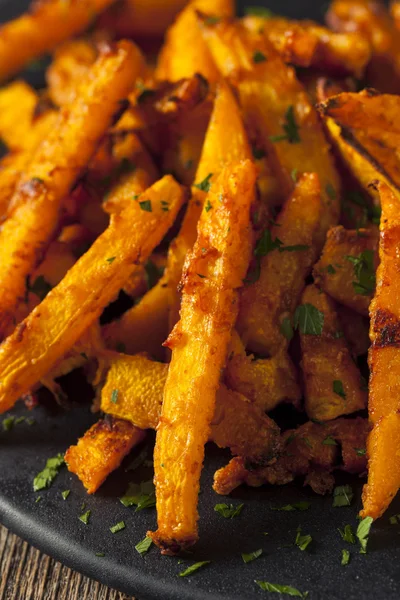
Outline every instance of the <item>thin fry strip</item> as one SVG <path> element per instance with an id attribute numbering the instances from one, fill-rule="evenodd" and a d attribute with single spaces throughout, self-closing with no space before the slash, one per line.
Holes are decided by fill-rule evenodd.
<path id="1" fill-rule="evenodd" d="M 100 56 L 81 88 L 80 94 L 69 108 L 62 111 L 54 127 L 34 155 L 19 183 L 11 202 L 12 216 L 5 222 L 0 233 L 0 262 L 2 266 L 0 277 L 0 340 L 6 326 L 11 322 L 16 304 L 24 297 L 26 278 L 35 266 L 57 228 L 60 208 L 63 200 L 94 153 L 101 138 L 121 108 L 120 104 L 133 84 L 140 60 L 140 53 L 130 42 L 121 42 L 113 50 L 110 46 Z"/>
<path id="2" fill-rule="evenodd" d="M 232 328 L 237 315 L 238 289 L 242 284 L 249 263 L 251 242 L 250 229 L 250 208 L 255 192 L 255 168 L 249 160 L 225 167 L 209 193 L 198 227 L 198 237 L 193 250 L 188 256 L 184 269 L 181 319 L 169 337 L 168 344 L 173 353 L 165 389 L 162 415 L 157 434 L 155 453 L 155 474 L 158 520 L 158 531 L 151 536 L 165 553 L 173 553 L 194 543 L 197 538 L 197 498 L 205 444 L 209 436 L 210 425 L 215 407 L 215 395 L 219 384 L 220 370 L 224 365 Z"/>
<path id="3" fill-rule="evenodd" d="M 109 474 L 119 467 L 124 457 L 145 438 L 145 432 L 124 420 L 108 417 L 97 422 L 78 440 L 77 444 L 70 447 L 65 454 L 65 459 L 69 471 L 77 475 L 89 494 L 93 494 L 104 482 Z"/>
<path id="4" fill-rule="evenodd" d="M 377 284 L 375 296 L 370 307 L 371 324 L 370 329 L 370 338 L 372 342 L 369 352 L 370 380 L 369 385 L 369 418 L 373 425 L 367 447 L 369 459 L 368 484 L 364 487 L 362 516 L 380 517 L 389 505 L 400 487 L 400 368 L 400 312 L 399 295 L 400 291 L 399 270 L 399 233 L 400 229 L 399 200 L 387 185 L 381 182 L 378 186 L 382 209 L 379 250 L 380 262 L 377 272 Z"/>
<path id="5" fill-rule="evenodd" d="M 65 354 L 100 315 L 106 305 L 113 299 L 136 268 L 145 261 L 169 229 L 185 199 L 184 191 L 171 176 L 165 176 L 140 197 L 140 202 L 133 202 L 119 215 L 114 215 L 107 230 L 96 240 L 87 253 L 82 256 L 66 276 L 0 346 L 0 413 L 13 405 L 20 395 L 26 392 L 45 375 L 58 360 Z M 164 211 L 164 203 L 168 204 L 169 211 Z"/>
<path id="6" fill-rule="evenodd" d="M 3 25 L 0 29 L 0 79 L 2 80 L 14 74 L 30 61 L 53 49 L 57 44 L 86 29 L 97 15 L 116 0 L 73 0 L 66 3 L 62 0 L 55 0 L 35 2 L 32 10 L 13 20 Z"/>

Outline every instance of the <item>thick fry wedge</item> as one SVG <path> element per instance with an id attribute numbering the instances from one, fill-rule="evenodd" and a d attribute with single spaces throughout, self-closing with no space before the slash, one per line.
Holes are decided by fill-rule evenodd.
<path id="1" fill-rule="evenodd" d="M 245 25 L 250 31 L 263 33 L 283 56 L 286 62 L 302 67 L 309 67 L 338 77 L 350 75 L 360 78 L 363 74 L 371 56 L 371 45 L 364 35 L 359 32 L 336 33 L 312 21 L 294 21 L 279 17 L 265 18 L 254 16 L 248 16 L 243 21 Z"/>
<path id="2" fill-rule="evenodd" d="M 302 297 L 302 305 L 311 323 L 321 319 L 322 325 L 322 333 L 306 331 L 306 324 L 300 326 L 300 332 L 302 356 L 302 365 L 305 388 L 305 408 L 309 418 L 318 421 L 329 421 L 341 415 L 349 414 L 365 408 L 367 403 L 367 396 L 366 385 L 352 357 L 346 342 L 340 329 L 340 324 L 333 301 L 314 285 L 310 285 L 305 290 Z M 320 314 L 314 314 L 315 308 Z"/>
<path id="3" fill-rule="evenodd" d="M 101 410 L 115 417 L 127 420 L 143 429 L 155 429 L 158 425 L 161 414 L 164 388 L 168 371 L 168 365 L 152 361 L 144 355 L 128 356 L 116 353 L 107 353 L 101 355 L 108 368 L 106 382 L 101 392 Z M 241 394 L 230 390 L 221 384 L 217 391 L 215 410 L 211 424 L 210 441 L 214 441 L 219 447 L 229 447 L 232 453 L 248 457 L 254 460 L 263 460 L 274 453 L 279 430 L 273 421 L 264 414 L 263 410 Z"/>
<path id="4" fill-rule="evenodd" d="M 102 484 L 110 473 L 119 467 L 124 457 L 145 438 L 145 432 L 124 420 L 107 417 L 98 421 L 78 440 L 77 445 L 69 447 L 65 455 L 65 461 L 70 471 L 78 476 L 89 494 L 93 494 Z"/>
<path id="5" fill-rule="evenodd" d="M 378 262 L 378 233 L 376 229 L 345 230 L 342 226 L 337 226 L 328 232 L 327 239 L 320 260 L 316 263 L 313 273 L 316 285 L 338 302 L 364 315 L 368 317 L 369 305 L 375 290 L 375 273 Z"/>
<path id="6" fill-rule="evenodd" d="M 130 42 L 120 42 L 114 49 L 108 48 L 99 58 L 81 88 L 79 95 L 69 109 L 62 112 L 55 126 L 33 156 L 29 166 L 20 180 L 11 202 L 12 216 L 5 222 L 0 233 L 0 260 L 2 267 L 0 277 L 0 340 L 6 327 L 12 320 L 13 310 L 24 295 L 26 277 L 30 274 L 57 229 L 59 213 L 62 202 L 95 151 L 98 143 L 120 109 L 120 104 L 133 84 L 139 53 Z"/>
<path id="7" fill-rule="evenodd" d="M 323 116 L 332 138 L 338 148 L 350 170 L 369 194 L 373 194 L 374 190 L 369 185 L 373 180 L 378 179 L 385 182 L 400 194 L 400 164 L 397 151 L 400 143 L 400 130 L 397 117 L 400 106 L 400 96 L 380 94 L 373 90 L 367 90 L 357 93 L 344 93 L 334 96 L 317 107 Z"/>
<path id="8" fill-rule="evenodd" d="M 196 73 L 201 73 L 210 83 L 219 80 L 219 74 L 208 48 L 201 35 L 198 25 L 196 15 L 196 10 L 203 11 L 206 15 L 234 17 L 234 8 L 232 0 L 191 0 L 177 18 L 175 22 L 167 32 L 166 41 L 159 56 L 156 73 L 157 79 L 175 81 L 185 77 L 190 77 Z"/>
<path id="9" fill-rule="evenodd" d="M 185 215 L 179 234 L 171 244 L 169 249 L 168 262 L 166 276 L 170 297 L 169 301 L 170 309 L 170 331 L 178 320 L 181 296 L 178 288 L 181 278 L 184 261 L 188 251 L 192 249 L 196 238 L 196 228 L 206 195 L 205 189 L 212 185 L 224 166 L 230 162 L 251 159 L 251 153 L 239 108 L 229 87 L 223 82 L 218 87 L 213 110 L 206 135 L 192 193 L 192 197 Z"/>
<path id="10" fill-rule="evenodd" d="M 1 26 L 0 31 L 0 79 L 2 80 L 14 74 L 30 61 L 53 49 L 58 44 L 72 36 L 85 30 L 91 23 L 97 14 L 112 4 L 113 0 L 73 0 L 67 4 L 62 0 L 42 0 L 35 3 L 31 12 L 24 14 L 18 18 Z"/>
<path id="11" fill-rule="evenodd" d="M 87 253 L 82 256 L 57 287 L 52 290 L 41 303 L 0 346 L 0 413 L 10 408 L 21 394 L 29 390 L 64 355 L 99 316 L 104 308 L 116 295 L 138 265 L 144 262 L 169 229 L 185 199 L 184 192 L 171 176 L 165 176 L 141 196 L 140 202 L 134 202 L 120 215 L 114 215 L 107 230 L 98 238 Z M 167 204 L 169 210 L 164 210 Z"/>
<path id="12" fill-rule="evenodd" d="M 288 339 L 282 331 L 282 323 L 291 319 L 305 284 L 305 280 L 310 272 L 317 253 L 316 240 L 318 235 L 321 218 L 321 189 L 318 178 L 315 174 L 303 174 L 299 180 L 293 193 L 278 216 L 276 224 L 269 230 L 265 230 L 256 247 L 254 263 L 251 267 L 246 279 L 246 284 L 241 293 L 240 311 L 237 324 L 237 328 L 246 345 L 250 350 L 267 357 L 272 357 L 288 347 Z"/>
<path id="13" fill-rule="evenodd" d="M 219 384 L 220 370 L 224 365 L 232 328 L 237 315 L 238 291 L 247 270 L 251 245 L 250 222 L 250 207 L 255 195 L 255 168 L 249 160 L 225 167 L 209 193 L 198 227 L 198 237 L 193 250 L 187 257 L 183 279 L 181 318 L 169 338 L 168 343 L 173 352 L 165 389 L 162 415 L 157 434 L 155 453 L 155 477 L 157 498 L 158 530 L 150 535 L 166 554 L 194 544 L 197 538 L 197 498 L 205 444 L 209 436 L 210 425 L 215 408 L 215 395 Z"/>
<path id="14" fill-rule="evenodd" d="M 372 45 L 373 53 L 366 74 L 367 83 L 382 92 L 396 94 L 400 93 L 400 37 L 384 3 L 373 0 L 334 0 L 331 4 L 327 16 L 327 21 L 330 27 L 337 31 L 348 32 L 359 32 L 365 35 Z"/>
<path id="15" fill-rule="evenodd" d="M 280 192 L 284 201 L 294 187 L 293 173 L 313 172 L 319 176 L 322 192 L 322 207 L 319 244 L 322 248 L 326 233 L 330 226 L 337 224 L 339 213 L 339 180 L 316 112 L 313 108 L 305 91 L 296 77 L 293 69 L 286 65 L 274 46 L 260 34 L 247 31 L 243 25 L 225 20 L 221 20 L 216 24 L 209 24 L 203 21 L 202 31 L 217 65 L 223 75 L 231 80 L 238 88 L 242 107 L 248 121 L 252 121 L 260 133 L 263 146 L 280 181 Z"/>

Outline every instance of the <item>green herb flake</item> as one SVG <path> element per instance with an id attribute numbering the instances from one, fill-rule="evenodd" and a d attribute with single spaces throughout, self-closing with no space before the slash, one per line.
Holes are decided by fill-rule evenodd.
<path id="1" fill-rule="evenodd" d="M 94 555 L 97 557 L 105 557 L 105 554 L 102 552 L 98 552 Z"/>
<path id="2" fill-rule="evenodd" d="M 161 205 L 162 211 L 167 212 L 169 211 L 169 203 L 166 201 L 161 201 Z"/>
<path id="3" fill-rule="evenodd" d="M 287 110 L 285 114 L 285 122 L 283 126 L 284 134 L 274 136 L 270 136 L 270 141 L 277 142 L 285 140 L 292 144 L 301 142 L 301 139 L 299 133 L 299 127 L 296 121 L 293 105 L 290 105 Z"/>
<path id="4" fill-rule="evenodd" d="M 91 512 L 91 510 L 87 510 L 86 512 L 78 517 L 80 521 L 86 525 L 88 524 Z"/>
<path id="5" fill-rule="evenodd" d="M 213 175 L 213 173 L 209 173 L 205 178 L 204 180 L 199 183 L 193 185 L 195 187 L 200 190 L 205 192 L 209 192 L 211 188 L 211 178 Z"/>
<path id="6" fill-rule="evenodd" d="M 42 497 L 40 495 L 38 496 L 37 497 L 35 501 L 35 503 L 41 502 L 40 501 Z"/>
<path id="7" fill-rule="evenodd" d="M 344 399 L 346 399 L 346 394 L 344 390 L 343 384 L 341 380 L 334 380 L 332 390 L 333 388 L 333 392 Z"/>
<path id="8" fill-rule="evenodd" d="M 372 295 L 375 289 L 376 281 L 374 266 L 374 251 L 368 249 L 361 252 L 359 256 L 351 256 L 349 255 L 344 258 L 353 264 L 354 274 L 356 280 L 352 282 L 353 288 L 356 294 L 365 296 Z"/>
<path id="9" fill-rule="evenodd" d="M 283 336 L 289 341 L 293 338 L 294 334 L 292 325 L 290 317 L 285 317 L 282 321 L 280 328 L 280 331 Z"/>
<path id="10" fill-rule="evenodd" d="M 29 417 L 26 419 L 26 423 L 30 426 L 31 426 L 35 424 L 36 424 L 36 420 L 32 417 Z"/>
<path id="11" fill-rule="evenodd" d="M 146 554 L 149 550 L 152 544 L 153 543 L 151 538 L 147 536 L 137 544 L 135 546 L 136 551 L 141 555 L 142 555 Z"/>
<path id="12" fill-rule="evenodd" d="M 33 487 L 34 491 L 37 491 L 48 488 L 52 483 L 57 475 L 60 469 L 64 464 L 64 458 L 61 453 L 56 456 L 47 460 L 45 468 L 40 472 L 37 475 L 34 479 L 33 483 Z"/>
<path id="13" fill-rule="evenodd" d="M 152 212 L 152 207 L 151 200 L 146 200 L 139 202 L 140 209 L 146 212 Z"/>
<path id="14" fill-rule="evenodd" d="M 336 191 L 333 185 L 330 182 L 326 185 L 325 189 L 328 196 L 331 200 L 335 200 L 337 196 Z"/>
<path id="15" fill-rule="evenodd" d="M 361 520 L 356 531 L 356 535 L 359 541 L 361 547 L 360 552 L 362 554 L 366 554 L 367 550 L 368 539 L 370 531 L 373 521 L 372 517 L 368 516 Z"/>
<path id="16" fill-rule="evenodd" d="M 341 565 L 344 566 L 348 565 L 350 561 L 350 552 L 346 549 L 342 549 L 342 552 Z"/>
<path id="17" fill-rule="evenodd" d="M 299 502 L 285 505 L 281 507 L 272 507 L 272 510 L 283 511 L 304 511 L 309 509 L 311 505 L 311 503 L 306 501 L 301 501 Z"/>
<path id="18" fill-rule="evenodd" d="M 298 169 L 296 168 L 292 170 L 290 174 L 291 178 L 295 184 L 297 181 L 298 173 Z"/>
<path id="19" fill-rule="evenodd" d="M 204 24 L 207 26 L 212 26 L 217 24 L 220 22 L 221 18 L 217 16 L 207 16 L 204 21 Z"/>
<path id="20" fill-rule="evenodd" d="M 364 448 L 354 448 L 355 452 L 356 452 L 357 456 L 365 456 L 366 454 L 366 449 Z"/>
<path id="21" fill-rule="evenodd" d="M 11 415 L 2 420 L 3 431 L 10 431 L 13 427 L 15 423 L 15 417 Z"/>
<path id="22" fill-rule="evenodd" d="M 334 490 L 333 497 L 333 507 L 337 507 L 350 506 L 354 495 L 352 489 L 350 485 L 344 485 L 340 486 L 336 486 Z"/>
<path id="23" fill-rule="evenodd" d="M 253 62 L 256 64 L 264 62 L 268 59 L 267 58 L 264 53 L 258 50 L 256 50 L 253 55 Z"/>
<path id="24" fill-rule="evenodd" d="M 299 329 L 300 333 L 307 335 L 321 335 L 323 330 L 324 320 L 324 314 L 311 304 L 308 303 L 297 306 L 294 317 L 294 327 Z"/>
<path id="25" fill-rule="evenodd" d="M 125 529 L 126 526 L 124 522 L 125 521 L 121 521 L 116 524 L 110 527 L 110 531 L 114 534 L 124 529 Z"/>
<path id="26" fill-rule="evenodd" d="M 179 574 L 180 577 L 184 577 L 188 576 L 192 574 L 204 566 L 210 563 L 210 561 L 199 561 L 201 562 L 197 562 L 190 566 L 188 568 L 181 572 Z"/>
<path id="27" fill-rule="evenodd" d="M 70 490 L 66 490 L 61 493 L 63 499 L 66 500 L 67 500 L 67 499 L 70 494 Z"/>
<path id="28" fill-rule="evenodd" d="M 356 540 L 352 528 L 353 527 L 349 524 L 345 525 L 343 532 L 340 528 L 338 530 L 341 536 L 344 541 L 349 543 L 354 544 Z"/>
<path id="29" fill-rule="evenodd" d="M 295 540 L 295 544 L 301 551 L 305 551 L 309 545 L 312 541 L 312 536 L 308 534 L 306 535 L 302 535 L 301 533 L 301 529 L 300 526 L 297 530 L 296 538 Z"/>
<path id="30" fill-rule="evenodd" d="M 324 445 L 335 446 L 338 444 L 332 436 L 327 436 L 323 441 L 322 444 Z"/>
<path id="31" fill-rule="evenodd" d="M 162 276 L 164 272 L 164 267 L 158 267 L 153 261 L 149 260 L 145 264 L 144 268 L 145 270 L 145 277 L 148 291 L 149 290 L 154 287 Z"/>
<path id="32" fill-rule="evenodd" d="M 257 242 L 254 252 L 254 256 L 261 257 L 265 256 L 274 250 L 279 248 L 283 245 L 282 241 L 278 238 L 272 239 L 271 231 L 268 229 L 263 232 L 263 233 Z"/>
<path id="33" fill-rule="evenodd" d="M 232 504 L 221 503 L 214 506 L 214 511 L 223 517 L 231 519 L 240 515 L 244 506 L 243 503 L 236 506 Z"/>
<path id="34" fill-rule="evenodd" d="M 113 389 L 111 395 L 111 402 L 115 404 L 116 404 L 118 399 L 119 391 L 118 389 Z"/>
<path id="35" fill-rule="evenodd" d="M 112 264 L 116 258 L 115 256 L 111 257 L 110 257 L 106 259 L 106 263 L 107 262 L 110 264 Z"/>
<path id="36" fill-rule="evenodd" d="M 332 275 L 336 273 L 336 270 L 333 265 L 329 264 L 330 265 L 327 265 L 326 269 L 327 273 Z"/>
<path id="37" fill-rule="evenodd" d="M 394 515 L 389 518 L 389 523 L 392 525 L 398 525 L 399 523 L 400 515 Z"/>
<path id="38" fill-rule="evenodd" d="M 134 483 L 130 483 L 123 497 L 119 498 L 120 502 L 126 507 L 136 506 L 136 511 L 142 510 L 142 509 L 154 507 L 156 502 L 154 485 L 152 480 L 144 482 L 139 483 L 141 484 Z"/>
<path id="39" fill-rule="evenodd" d="M 242 553 L 241 555 L 244 562 L 244 563 L 248 563 L 251 562 L 261 556 L 262 552 L 263 552 L 261 548 L 250 553 Z"/>
<path id="40" fill-rule="evenodd" d="M 245 10 L 245 14 L 249 16 L 256 16 L 266 18 L 271 18 L 275 15 L 274 14 L 271 10 L 265 7 L 259 6 L 256 6 L 252 7 L 247 7 Z"/>
<path id="41" fill-rule="evenodd" d="M 297 597 L 305 599 L 308 595 L 308 592 L 301 593 L 298 589 L 293 587 L 285 585 L 276 584 L 264 581 L 256 580 L 255 579 L 255 583 L 263 590 L 269 592 L 275 592 L 275 593 L 288 595 L 293 597 Z"/>
<path id="42" fill-rule="evenodd" d="M 209 199 L 208 198 L 204 208 L 207 213 L 213 208 L 211 203 Z"/>

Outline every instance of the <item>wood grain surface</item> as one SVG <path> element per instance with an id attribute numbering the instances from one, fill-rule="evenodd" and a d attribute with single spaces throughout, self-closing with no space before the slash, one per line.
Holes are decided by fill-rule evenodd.
<path id="1" fill-rule="evenodd" d="M 135 600 L 115 590 L 110 589 L 71 570 L 38 551 L 0 525 L 0 600 Z"/>

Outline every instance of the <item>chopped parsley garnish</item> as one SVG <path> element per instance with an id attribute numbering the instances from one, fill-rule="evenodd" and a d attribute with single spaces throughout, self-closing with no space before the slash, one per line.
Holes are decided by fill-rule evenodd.
<path id="1" fill-rule="evenodd" d="M 41 502 L 40 501 L 42 497 L 40 495 L 38 496 L 37 497 L 35 501 L 35 503 Z"/>
<path id="2" fill-rule="evenodd" d="M 259 6 L 255 6 L 253 7 L 247 7 L 245 10 L 245 14 L 251 16 L 257 16 L 265 18 L 270 18 L 274 16 L 274 13 L 269 9 L 265 7 Z"/>
<path id="3" fill-rule="evenodd" d="M 272 507 L 271 506 L 272 510 L 283 511 L 304 511 L 309 509 L 311 505 L 311 503 L 306 501 L 301 501 L 299 502 L 285 505 L 281 507 Z"/>
<path id="4" fill-rule="evenodd" d="M 308 534 L 306 535 L 302 535 L 301 532 L 301 527 L 297 528 L 297 532 L 295 541 L 295 545 L 298 546 L 301 551 L 305 551 L 309 545 L 312 541 L 312 536 Z"/>
<path id="5" fill-rule="evenodd" d="M 400 515 L 394 515 L 389 518 L 389 523 L 392 525 L 398 525 L 400 521 Z"/>
<path id="6" fill-rule="evenodd" d="M 291 172 L 290 176 L 294 183 L 296 183 L 297 182 L 298 170 L 297 168 L 294 168 Z"/>
<path id="7" fill-rule="evenodd" d="M 265 62 L 267 59 L 264 53 L 258 50 L 256 50 L 253 55 L 253 61 L 255 64 L 263 62 Z"/>
<path id="8" fill-rule="evenodd" d="M 61 493 L 62 494 L 62 498 L 65 500 L 67 499 L 70 494 L 70 490 L 66 490 Z"/>
<path id="9" fill-rule="evenodd" d="M 110 264 L 112 264 L 116 258 L 115 256 L 111 257 L 110 257 L 106 259 L 106 263 L 107 262 Z"/>
<path id="10" fill-rule="evenodd" d="M 13 428 L 15 421 L 15 417 L 11 415 L 7 417 L 2 421 L 3 430 L 5 431 L 9 431 Z"/>
<path id="11" fill-rule="evenodd" d="M 374 252 L 371 250 L 362 251 L 359 256 L 346 256 L 346 259 L 353 264 L 354 274 L 357 280 L 352 282 L 353 288 L 356 294 L 367 296 L 373 294 L 374 290 L 375 290 L 376 280 L 374 268 Z"/>
<path id="12" fill-rule="evenodd" d="M 240 515 L 244 506 L 243 503 L 236 506 L 232 504 L 221 503 L 214 506 L 214 511 L 221 515 L 222 517 L 231 519 Z"/>
<path id="13" fill-rule="evenodd" d="M 285 140 L 291 143 L 299 143 L 301 140 L 299 133 L 299 127 L 296 121 L 293 105 L 290 105 L 287 110 L 285 114 L 285 122 L 283 125 L 284 134 L 273 136 L 269 138 L 272 142 L 277 142 Z"/>
<path id="14" fill-rule="evenodd" d="M 361 547 L 360 552 L 361 553 L 366 555 L 367 549 L 368 538 L 373 521 L 373 517 L 368 516 L 363 519 L 360 522 L 357 529 L 356 534 Z"/>
<path id="15" fill-rule="evenodd" d="M 259 160 L 266 156 L 266 152 L 261 148 L 253 146 L 252 149 L 252 153 L 255 160 Z"/>
<path id="16" fill-rule="evenodd" d="M 335 274 L 336 272 L 336 270 L 333 265 L 329 264 L 330 265 L 327 265 L 326 269 L 325 269 L 328 274 Z"/>
<path id="17" fill-rule="evenodd" d="M 204 208 L 206 212 L 208 212 L 213 208 L 211 203 L 209 199 L 207 199 L 207 203 L 206 203 Z"/>
<path id="18" fill-rule="evenodd" d="M 136 511 L 143 510 L 141 509 L 154 507 L 156 502 L 154 485 L 152 480 L 148 480 L 150 481 L 142 482 L 139 484 L 130 482 L 128 488 L 123 497 L 119 498 L 120 502 L 126 507 L 136 506 Z"/>
<path id="19" fill-rule="evenodd" d="M 261 548 L 250 553 L 242 553 L 241 555 L 244 562 L 244 563 L 248 563 L 251 562 L 261 556 L 262 552 L 263 552 Z"/>
<path id="20" fill-rule="evenodd" d="M 341 380 L 334 380 L 332 390 L 333 388 L 333 392 L 344 399 L 346 399 L 346 394 L 344 390 L 343 384 Z"/>
<path id="21" fill-rule="evenodd" d="M 220 22 L 221 18 L 217 16 L 209 16 L 205 18 L 204 23 L 206 26 L 210 26 L 218 24 Z"/>
<path id="22" fill-rule="evenodd" d="M 161 201 L 161 203 L 162 211 L 167 212 L 169 211 L 169 203 L 166 201 Z"/>
<path id="23" fill-rule="evenodd" d="M 294 316 L 294 327 L 299 329 L 300 333 L 307 335 L 321 335 L 322 333 L 324 322 L 324 314 L 311 304 L 308 303 L 297 306 Z"/>
<path id="24" fill-rule="evenodd" d="M 205 192 L 209 192 L 211 188 L 211 178 L 213 175 L 213 173 L 209 173 L 205 178 L 204 180 L 199 183 L 193 185 L 195 187 L 200 190 Z"/>
<path id="25" fill-rule="evenodd" d="M 87 510 L 86 512 L 78 517 L 80 521 L 86 525 L 88 524 L 91 512 L 91 510 Z"/>
<path id="26" fill-rule="evenodd" d="M 137 544 L 136 544 L 135 548 L 137 552 L 141 555 L 142 555 L 146 554 L 149 550 L 152 544 L 153 543 L 151 538 L 147 536 L 146 537 Z"/>
<path id="27" fill-rule="evenodd" d="M 345 525 L 343 532 L 340 528 L 338 530 L 343 540 L 349 543 L 354 544 L 356 540 L 351 526 L 350 524 Z"/>
<path id="28" fill-rule="evenodd" d="M 323 440 L 322 444 L 325 445 L 331 445 L 335 446 L 338 444 L 332 436 L 328 436 Z"/>
<path id="29" fill-rule="evenodd" d="M 25 421 L 25 417 L 23 416 L 21 416 L 15 419 L 15 424 L 17 425 L 23 423 Z"/>
<path id="30" fill-rule="evenodd" d="M 140 205 L 141 210 L 148 212 L 152 212 L 152 209 L 151 200 L 145 200 L 139 202 L 139 207 Z"/>
<path id="31" fill-rule="evenodd" d="M 97 557 L 105 557 L 105 554 L 102 552 L 98 552 L 94 555 Z"/>
<path id="32" fill-rule="evenodd" d="M 45 468 L 35 477 L 33 483 L 33 487 L 34 491 L 38 491 L 47 488 L 51 485 L 58 473 L 60 468 L 64 465 L 64 458 L 61 453 L 56 456 L 47 460 Z"/>
<path id="33" fill-rule="evenodd" d="M 325 189 L 328 196 L 331 200 L 332 200 L 336 199 L 337 196 L 336 191 L 333 185 L 330 182 L 326 185 Z"/>
<path id="34" fill-rule="evenodd" d="M 118 389 L 113 389 L 111 395 L 111 402 L 115 404 L 116 404 L 118 399 L 119 391 Z"/>
<path id="35" fill-rule="evenodd" d="M 293 338 L 294 334 L 293 328 L 292 325 L 291 320 L 289 317 L 285 317 L 282 321 L 280 328 L 280 331 L 285 338 L 289 341 Z"/>
<path id="36" fill-rule="evenodd" d="M 29 277 L 27 281 L 28 292 L 32 293 L 38 296 L 40 300 L 43 300 L 52 288 L 52 287 L 46 280 L 43 275 L 39 275 L 31 286 L 29 282 Z"/>
<path id="37" fill-rule="evenodd" d="M 344 485 L 340 486 L 336 486 L 334 490 L 333 497 L 333 507 L 337 507 L 350 506 L 354 495 L 352 489 L 350 485 Z"/>
<path id="38" fill-rule="evenodd" d="M 342 554 L 341 565 L 344 566 L 348 565 L 350 561 L 350 552 L 346 549 L 342 549 Z"/>
<path id="39" fill-rule="evenodd" d="M 269 592 L 274 592 L 280 594 L 285 594 L 290 596 L 297 597 L 305 599 L 308 595 L 308 592 L 301 593 L 298 589 L 293 587 L 285 585 L 276 584 L 264 581 L 256 580 L 255 579 L 255 583 L 263 590 Z"/>
<path id="40" fill-rule="evenodd" d="M 210 563 L 210 561 L 199 561 L 201 562 L 197 562 L 190 566 L 179 574 L 180 577 L 185 577 L 197 571 L 197 570 Z"/>
<path id="41" fill-rule="evenodd" d="M 26 423 L 30 426 L 34 425 L 36 422 L 36 421 L 33 417 L 29 417 L 26 419 Z"/>
<path id="42" fill-rule="evenodd" d="M 116 524 L 110 527 L 110 531 L 114 534 L 124 529 L 125 529 L 126 526 L 124 522 L 125 521 L 121 521 Z"/>
<path id="43" fill-rule="evenodd" d="M 278 238 L 272 239 L 271 231 L 268 229 L 266 229 L 258 240 L 253 254 L 257 257 L 261 257 L 265 256 L 269 253 L 276 249 L 278 249 L 283 246 L 283 242 Z"/>
<path id="44" fill-rule="evenodd" d="M 364 448 L 354 448 L 355 451 L 358 456 L 362 456 L 366 455 L 366 449 Z"/>

